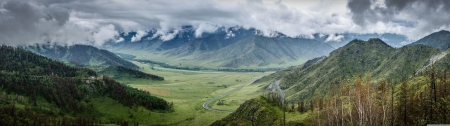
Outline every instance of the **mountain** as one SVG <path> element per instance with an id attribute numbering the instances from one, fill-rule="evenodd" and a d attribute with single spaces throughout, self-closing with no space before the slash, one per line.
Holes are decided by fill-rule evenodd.
<path id="1" fill-rule="evenodd" d="M 169 56 L 186 56 L 194 54 L 199 54 L 212 51 L 216 51 L 238 41 L 249 37 L 254 35 L 255 33 L 255 29 L 230 28 L 229 30 L 228 28 L 228 33 L 225 31 L 219 31 L 213 34 L 207 35 L 204 36 L 206 37 L 194 39 L 185 44 L 166 53 Z"/>
<path id="2" fill-rule="evenodd" d="M 450 54 L 450 49 L 443 51 L 424 45 L 413 45 L 400 48 L 393 48 L 379 39 L 369 39 L 368 41 L 354 40 L 348 44 L 334 51 L 327 57 L 316 58 L 296 67 L 291 67 L 264 77 L 256 81 L 256 83 L 266 83 L 281 79 L 280 87 L 283 89 L 288 102 L 283 103 L 282 96 L 277 92 L 266 92 L 274 84 L 264 87 L 265 91 L 264 96 L 249 100 L 240 106 L 237 110 L 226 117 L 213 123 L 212 126 L 225 125 L 253 125 L 263 120 L 279 123 L 268 123 L 265 125 L 315 125 L 319 124 L 364 125 L 425 125 L 429 123 L 445 123 L 448 116 L 445 112 L 450 110 L 448 101 L 450 98 L 448 93 L 450 89 L 449 84 Z M 282 121 L 282 112 L 286 113 L 286 121 Z M 280 114 L 276 114 L 277 110 L 281 110 Z"/>
<path id="3" fill-rule="evenodd" d="M 144 33 L 139 33 L 141 34 L 145 34 L 144 36 L 140 35 L 139 36 L 137 32 L 124 33 L 120 34 L 120 37 L 124 39 L 123 40 L 122 42 L 111 42 L 107 44 L 106 44 L 105 48 L 117 50 L 126 50 L 131 49 L 135 50 L 158 51 L 170 50 L 171 49 L 177 48 L 187 43 L 192 40 L 196 39 L 195 33 L 195 29 L 191 26 L 185 26 L 180 30 L 176 30 L 171 32 L 172 36 L 170 35 L 166 36 L 167 38 L 161 36 L 161 35 L 157 34 L 156 30 L 145 31 Z M 174 37 L 172 38 L 169 37 Z M 132 39 L 134 38 L 135 40 Z"/>
<path id="4" fill-rule="evenodd" d="M 417 45 L 419 44 L 426 45 L 445 51 L 443 50 L 447 50 L 450 46 L 450 33 L 449 31 L 441 30 L 443 31 L 436 32 L 429 35 L 409 45 Z"/>
<path id="5" fill-rule="evenodd" d="M 0 46 L 0 81 L 1 86 L 0 107 L 0 124 L 5 125 L 93 125 L 100 122 L 105 123 L 112 123 L 125 125 L 129 122 L 138 123 L 133 118 L 133 114 L 148 115 L 152 109 L 154 111 L 168 112 L 172 109 L 171 105 L 163 99 L 151 95 L 147 92 L 143 91 L 123 85 L 105 76 L 98 76 L 96 72 L 89 69 L 72 67 L 65 64 L 20 48 L 16 48 L 7 46 Z M 130 111 L 130 108 L 140 108 L 139 111 Z M 124 118 L 124 114 L 132 118 Z M 122 113 L 120 116 L 113 113 Z"/>
<path id="6" fill-rule="evenodd" d="M 122 53 L 140 53 L 138 51 L 149 53 L 148 55 L 140 58 L 147 58 L 149 60 L 167 63 L 171 65 L 197 67 L 215 68 L 219 67 L 226 68 L 258 68 L 262 67 L 269 68 L 281 68 L 301 64 L 308 60 L 313 58 L 327 55 L 336 48 L 341 47 L 351 40 L 356 39 L 368 40 L 370 38 L 378 37 L 385 41 L 391 46 L 400 47 L 402 42 L 408 41 L 405 36 L 396 34 L 361 34 L 347 33 L 331 35 L 314 34 L 312 39 L 304 38 L 292 38 L 275 31 L 271 37 L 266 37 L 258 30 L 251 28 L 247 29 L 239 27 L 224 28 L 220 28 L 211 33 L 204 33 L 200 36 L 196 35 L 195 29 L 191 26 L 186 26 L 179 30 L 173 30 L 173 39 L 165 41 L 163 37 L 158 35 L 157 31 L 149 31 L 142 37 L 140 41 L 131 42 L 133 37 L 139 37 L 137 33 L 121 34 L 125 41 L 118 43 L 113 43 L 106 49 Z"/>
<path id="7" fill-rule="evenodd" d="M 367 75 L 373 78 L 382 78 L 398 80 L 402 80 L 407 78 L 414 74 L 414 71 L 417 71 L 429 65 L 431 57 L 442 54 L 439 50 L 427 46 L 421 45 L 407 46 L 396 49 L 388 45 L 380 39 L 369 39 L 368 41 L 354 40 L 342 47 L 330 53 L 330 56 L 320 60 L 312 61 L 308 64 L 301 65 L 271 76 L 264 79 L 269 80 L 268 78 L 281 78 L 281 83 L 280 85 L 286 94 L 287 99 L 294 100 L 310 99 L 314 91 L 317 89 L 324 93 L 330 88 L 330 86 L 342 80 L 350 79 L 358 75 L 362 76 Z"/>
<path id="8" fill-rule="evenodd" d="M 408 38 L 406 36 L 402 35 L 389 33 L 378 34 L 370 33 L 372 34 L 367 34 L 347 33 L 343 33 L 341 34 L 333 34 L 329 35 L 319 34 L 313 34 L 313 36 L 315 40 L 325 42 L 335 48 L 337 48 L 341 47 L 345 45 L 349 42 L 355 39 L 363 40 L 366 41 L 370 39 L 371 38 L 379 38 L 385 42 L 389 45 L 393 47 L 399 47 L 403 46 L 402 42 L 409 42 Z"/>
<path id="9" fill-rule="evenodd" d="M 325 43 L 317 41 L 310 39 L 306 39 L 283 37 L 273 37 L 273 38 L 255 35 L 250 37 L 243 39 L 226 47 L 220 49 L 214 52 L 200 56 L 199 56 L 198 60 L 208 60 L 212 62 L 219 62 L 221 67 L 231 67 L 250 66 L 252 65 L 262 67 L 271 65 L 276 66 L 281 65 L 285 65 L 291 62 L 296 62 L 300 61 L 303 62 L 316 57 L 327 55 L 333 48 Z"/>
<path id="10" fill-rule="evenodd" d="M 195 34 L 195 30 L 191 27 L 184 27 L 182 31 L 177 31 L 173 39 L 165 41 L 154 32 L 151 31 L 139 41 L 131 42 L 131 37 L 125 37 L 124 42 L 114 43 L 109 46 L 105 46 L 106 49 L 119 53 L 129 54 L 138 56 L 137 59 L 143 59 L 167 63 L 173 66 L 188 67 L 223 68 L 281 68 L 299 64 L 313 58 L 326 55 L 334 49 L 334 48 L 323 42 L 311 39 L 299 38 L 293 38 L 274 31 L 271 37 L 267 37 L 262 35 L 261 31 L 251 28 L 246 29 L 241 27 L 221 28 L 212 33 L 204 33 L 200 36 Z M 132 53 L 146 52 L 146 56 L 141 57 L 137 54 Z M 137 36 L 134 34 L 128 34 L 128 36 Z M 169 47 L 163 45 L 166 44 L 173 45 Z"/>
<path id="11" fill-rule="evenodd" d="M 43 46 L 34 46 L 24 47 L 26 49 L 56 60 L 68 62 L 72 64 L 86 66 L 124 66 L 132 68 L 140 68 L 132 63 L 123 59 L 111 52 L 91 46 L 87 45 L 60 46 L 56 45 L 51 47 L 45 45 Z"/>

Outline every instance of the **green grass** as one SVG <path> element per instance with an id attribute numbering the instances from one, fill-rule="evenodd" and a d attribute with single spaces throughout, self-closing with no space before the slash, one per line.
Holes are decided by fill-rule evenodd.
<path id="1" fill-rule="evenodd" d="M 121 49 L 109 48 L 109 50 L 116 52 L 127 54 L 131 54 L 137 57 L 134 58 L 137 59 L 150 60 L 159 62 L 166 63 L 172 66 L 178 66 L 183 67 L 187 66 L 192 67 L 199 67 L 215 69 L 219 68 L 223 69 L 230 68 L 228 67 L 217 67 L 224 63 L 225 62 L 217 61 L 213 61 L 214 57 L 209 60 L 195 60 L 196 57 L 192 55 L 186 56 L 181 58 L 179 57 L 169 57 L 165 55 L 166 51 L 155 52 L 151 52 L 139 50 L 133 50 Z M 259 66 L 258 64 L 250 65 L 243 65 L 239 67 L 232 69 L 251 69 L 272 68 L 285 68 L 291 66 L 295 66 L 303 63 L 307 61 L 309 59 L 305 58 L 299 58 L 298 60 L 290 62 L 286 62 L 282 64 L 278 64 L 274 63 L 263 66 Z"/>
<path id="2" fill-rule="evenodd" d="M 165 81 L 154 81 L 143 79 L 119 79 L 118 81 L 136 88 L 148 91 L 152 94 L 174 103 L 175 112 L 167 113 L 160 113 L 152 112 L 148 115 L 149 111 L 139 109 L 138 112 L 134 112 L 133 114 L 135 118 L 131 119 L 129 117 L 128 109 L 119 109 L 113 105 L 119 103 L 111 103 L 107 100 L 99 103 L 99 105 L 104 104 L 100 107 L 101 111 L 110 110 L 109 114 L 116 117 L 125 118 L 129 119 L 133 121 L 144 122 L 139 124 L 158 125 L 208 125 L 217 120 L 221 119 L 229 114 L 225 112 L 216 112 L 205 110 L 202 106 L 203 103 L 240 85 L 260 76 L 270 74 L 269 72 L 263 73 L 223 72 L 192 71 L 169 69 L 162 69 L 162 71 L 152 70 L 150 65 L 136 62 L 132 62 L 140 67 L 143 72 L 164 77 Z M 263 83 L 259 84 L 253 84 L 243 88 L 223 98 L 226 100 L 226 105 L 218 106 L 214 103 L 210 103 L 210 107 L 218 109 L 235 110 L 246 100 L 256 97 L 263 93 L 259 90 L 262 88 Z M 241 80 L 241 83 L 235 80 Z M 222 86 L 226 84 L 226 88 Z"/>

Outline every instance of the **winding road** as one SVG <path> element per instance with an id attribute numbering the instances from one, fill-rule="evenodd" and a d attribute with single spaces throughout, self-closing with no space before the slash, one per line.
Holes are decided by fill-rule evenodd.
<path id="1" fill-rule="evenodd" d="M 231 90 L 212 99 L 208 101 L 203 104 L 203 108 L 204 108 L 208 110 L 219 112 L 234 112 L 231 110 L 224 110 L 216 109 L 208 107 L 208 103 L 209 104 L 213 102 L 230 94 L 242 88 L 251 84 L 255 81 L 263 77 L 264 76 L 259 76 L 261 77 L 258 77 L 246 83 L 242 84 L 242 85 Z"/>

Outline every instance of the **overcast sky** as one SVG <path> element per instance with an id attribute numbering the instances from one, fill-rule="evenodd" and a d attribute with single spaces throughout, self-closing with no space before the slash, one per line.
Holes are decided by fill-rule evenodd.
<path id="1" fill-rule="evenodd" d="M 277 31 L 292 37 L 302 36 L 307 37 L 315 33 L 331 34 L 338 33 L 395 33 L 405 35 L 412 40 L 417 40 L 433 32 L 450 29 L 450 0 L 322 0 L 187 0 L 0 0 L 0 43 L 12 45 L 19 45 L 50 42 L 64 44 L 90 44 L 99 46 L 108 41 L 121 41 L 120 33 L 133 31 L 138 32 L 138 36 L 134 38 L 135 42 L 149 30 L 157 30 L 157 35 L 162 36 L 161 39 L 169 40 L 180 30 L 182 26 L 191 25 L 195 28 L 198 36 L 205 32 L 213 32 L 219 27 L 229 27 L 240 26 L 246 28 L 254 28 L 263 31 L 264 35 L 270 36 L 273 31 Z"/>

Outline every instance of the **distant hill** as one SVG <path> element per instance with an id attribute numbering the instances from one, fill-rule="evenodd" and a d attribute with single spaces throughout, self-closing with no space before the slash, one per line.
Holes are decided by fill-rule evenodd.
<path id="1" fill-rule="evenodd" d="M 230 34 L 223 31 L 220 31 L 216 33 L 207 35 L 205 37 L 201 38 L 193 39 L 187 43 L 170 51 L 166 53 L 169 56 L 186 56 L 194 54 L 201 54 L 207 52 L 216 51 L 227 46 L 237 42 L 238 41 L 249 37 L 254 35 L 255 33 L 255 29 L 228 29 L 232 32 L 234 32 L 232 36 L 230 36 Z"/>
<path id="2" fill-rule="evenodd" d="M 60 62 L 25 50 L 21 48 L 17 48 L 6 46 L 0 46 L 0 84 L 2 85 L 0 91 L 0 117 L 2 117 L 0 124 L 6 125 L 92 125 L 100 121 L 103 123 L 128 124 L 128 122 L 139 123 L 129 118 L 125 118 L 111 114 L 111 111 L 126 111 L 121 114 L 126 114 L 132 116 L 137 112 L 128 110 L 132 108 L 142 107 L 141 111 L 157 110 L 163 112 L 171 111 L 171 105 L 165 100 L 151 95 L 147 92 L 123 85 L 105 76 L 99 77 L 95 71 L 89 69 L 72 67 Z"/>
<path id="3" fill-rule="evenodd" d="M 56 45 L 51 47 L 52 46 L 43 46 L 33 46 L 25 47 L 25 49 L 30 50 L 37 53 L 56 60 L 63 61 L 67 62 L 71 64 L 85 66 L 124 66 L 132 68 L 140 68 L 132 63 L 123 59 L 111 52 L 91 46 L 87 45 L 60 46 Z"/>
<path id="4" fill-rule="evenodd" d="M 279 71 L 283 73 L 272 74 L 270 78 L 281 78 L 281 87 L 284 91 L 288 99 L 296 100 L 307 99 L 311 98 L 313 92 L 317 89 L 325 93 L 329 86 L 343 80 L 350 79 L 355 76 L 361 75 L 362 76 L 369 75 L 373 78 L 384 78 L 389 79 L 402 80 L 407 78 L 414 74 L 414 72 L 419 70 L 430 64 L 430 57 L 441 54 L 439 50 L 423 45 L 407 46 L 396 49 L 391 47 L 379 39 L 371 39 L 367 41 L 355 40 L 342 47 L 330 53 L 330 56 L 320 60 L 316 59 L 310 63 L 291 68 L 289 70 Z M 266 80 L 269 80 L 266 76 Z"/>
<path id="5" fill-rule="evenodd" d="M 299 38 L 292 38 L 275 31 L 271 37 L 267 37 L 261 34 L 261 31 L 251 28 L 246 29 L 240 27 L 224 28 L 220 28 L 216 31 L 212 33 L 204 33 L 200 36 L 196 36 L 193 28 L 186 27 L 176 34 L 173 39 L 166 41 L 161 40 L 160 36 L 154 37 L 156 34 L 151 31 L 147 33 L 148 35 L 144 37 L 139 41 L 131 42 L 131 37 L 124 37 L 125 42 L 114 43 L 104 47 L 115 52 L 124 53 L 135 52 L 140 51 L 150 53 L 145 57 L 137 57 L 137 59 L 143 59 L 167 63 L 174 66 L 186 67 L 225 68 L 281 68 L 299 64 L 316 57 L 328 55 L 334 48 L 323 42 L 311 39 Z M 133 36 L 131 33 L 127 36 Z M 169 44 L 173 46 L 164 46 Z"/>
<path id="6" fill-rule="evenodd" d="M 272 38 L 261 36 L 254 35 L 250 37 L 243 39 L 226 47 L 220 49 L 214 52 L 206 54 L 199 56 L 198 60 L 208 60 L 212 62 L 221 62 L 220 67 L 237 67 L 251 65 L 255 65 L 263 67 L 271 64 L 275 65 L 284 65 L 290 62 L 303 61 L 303 62 L 313 58 L 322 56 L 327 55 L 330 51 L 335 49 L 330 46 L 324 43 L 317 41 L 309 39 L 305 39 L 284 37 L 278 37 Z"/>
<path id="7" fill-rule="evenodd" d="M 369 33 L 365 34 L 349 33 L 343 33 L 341 34 L 327 35 L 317 34 L 313 34 L 313 36 L 315 40 L 325 42 L 335 48 L 337 48 L 341 47 L 345 45 L 349 42 L 355 39 L 362 40 L 366 41 L 372 38 L 379 38 L 389 45 L 393 47 L 399 47 L 403 46 L 402 42 L 409 42 L 408 38 L 406 36 L 402 35 L 389 33 L 379 34 Z"/>
<path id="8" fill-rule="evenodd" d="M 449 31 L 441 30 L 443 31 L 436 32 L 429 35 L 409 45 L 417 45 L 419 44 L 426 45 L 439 49 L 443 51 L 448 49 L 450 46 L 450 33 Z"/>
<path id="9" fill-rule="evenodd" d="M 148 79 L 161 81 L 165 79 L 164 78 L 159 76 L 145 73 L 138 70 L 132 69 L 127 67 L 119 66 L 110 66 L 98 72 L 98 74 L 103 75 L 116 79 L 132 79 L 136 78 L 141 79 Z"/>
<path id="10" fill-rule="evenodd" d="M 131 42 L 132 38 L 137 36 L 135 32 L 120 35 L 124 38 L 124 42 L 112 43 L 104 48 L 115 52 L 128 53 L 131 51 L 141 51 L 153 54 L 144 58 L 144 59 L 167 63 L 171 65 L 176 65 L 181 67 L 185 67 L 230 68 L 283 68 L 303 63 L 310 59 L 328 55 L 332 50 L 343 46 L 353 39 L 367 40 L 375 37 L 380 38 L 389 45 L 396 47 L 401 47 L 403 42 L 409 42 L 405 36 L 396 34 L 359 34 L 349 33 L 337 34 L 334 37 L 341 37 L 337 39 L 329 35 L 314 34 L 312 38 L 292 38 L 277 32 L 271 37 L 266 37 L 261 35 L 261 31 L 251 28 L 246 29 L 241 27 L 221 28 L 212 33 L 204 33 L 200 36 L 196 36 L 194 27 L 186 26 L 178 31 L 174 31 L 173 39 L 165 41 L 153 31 L 148 31 L 145 36 L 141 37 L 140 41 Z"/>
<path id="11" fill-rule="evenodd" d="M 268 126 L 273 125 L 283 125 L 283 112 L 276 104 L 271 102 L 265 98 L 263 97 L 259 97 L 257 98 L 251 99 L 246 101 L 242 104 L 240 106 L 236 111 L 230 114 L 224 118 L 213 123 L 211 126 L 221 126 L 242 125 L 264 125 Z"/>

